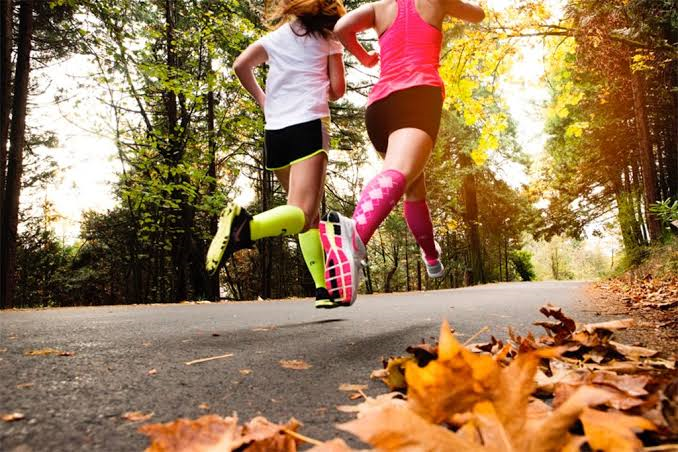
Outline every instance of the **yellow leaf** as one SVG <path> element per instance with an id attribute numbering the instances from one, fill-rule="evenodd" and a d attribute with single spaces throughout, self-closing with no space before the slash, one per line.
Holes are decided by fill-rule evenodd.
<path id="1" fill-rule="evenodd" d="M 584 431 L 588 440 L 589 445 L 595 450 L 614 452 L 632 452 L 642 449 L 642 442 L 636 437 L 635 432 L 639 432 L 645 430 L 656 430 L 654 424 L 645 418 L 637 416 L 629 416 L 621 413 L 611 412 L 606 412 L 590 409 L 585 409 L 580 418 L 584 427 Z"/>

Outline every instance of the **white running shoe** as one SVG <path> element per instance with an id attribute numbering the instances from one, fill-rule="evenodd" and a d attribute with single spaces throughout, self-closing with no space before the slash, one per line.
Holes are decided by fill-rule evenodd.
<path id="1" fill-rule="evenodd" d="M 444 266 L 440 259 L 441 253 L 441 248 L 438 242 L 435 240 L 435 248 L 438 254 L 438 257 L 433 264 L 429 263 L 425 256 L 424 250 L 421 250 L 421 257 L 425 264 L 428 276 L 431 278 L 440 278 L 444 276 Z"/>
<path id="2" fill-rule="evenodd" d="M 357 233 L 354 220 L 346 217 L 336 212 L 330 212 L 323 217 L 319 227 L 321 240 L 326 256 L 325 277 L 327 289 L 334 300 L 348 307 L 356 301 L 361 275 L 361 262 L 366 256 L 365 246 Z"/>

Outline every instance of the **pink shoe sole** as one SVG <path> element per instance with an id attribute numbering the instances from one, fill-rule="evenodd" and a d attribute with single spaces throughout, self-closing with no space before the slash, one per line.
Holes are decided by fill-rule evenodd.
<path id="1" fill-rule="evenodd" d="M 325 276 L 327 290 L 334 299 L 344 305 L 352 305 L 352 288 L 351 265 L 349 260 L 342 248 L 342 241 L 340 225 L 329 221 L 321 221 L 319 225 L 319 229 L 322 245 L 326 255 Z"/>

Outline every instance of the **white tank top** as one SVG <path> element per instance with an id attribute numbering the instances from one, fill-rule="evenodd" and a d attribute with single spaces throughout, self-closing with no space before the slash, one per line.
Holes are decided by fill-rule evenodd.
<path id="1" fill-rule="evenodd" d="M 275 130 L 329 116 L 329 98 L 328 55 L 342 53 L 343 49 L 338 41 L 315 37 L 310 35 L 302 36 L 296 35 L 290 23 L 286 23 L 276 30 L 262 37 L 259 42 L 267 52 L 269 69 L 265 87 L 266 99 L 264 108 L 266 129 Z"/>

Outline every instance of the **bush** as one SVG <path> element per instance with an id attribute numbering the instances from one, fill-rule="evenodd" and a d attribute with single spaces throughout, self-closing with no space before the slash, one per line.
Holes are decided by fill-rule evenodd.
<path id="1" fill-rule="evenodd" d="M 511 253 L 510 258 L 517 272 L 520 276 L 523 281 L 530 281 L 534 280 L 536 275 L 532 261 L 532 255 L 529 251 L 523 250 L 519 250 Z"/>

